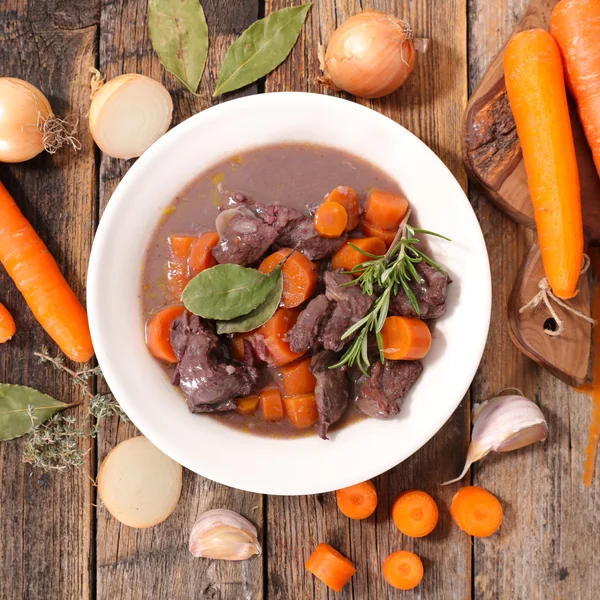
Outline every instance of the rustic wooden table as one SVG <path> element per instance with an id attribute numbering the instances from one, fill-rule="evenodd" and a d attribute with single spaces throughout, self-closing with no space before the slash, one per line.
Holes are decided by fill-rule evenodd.
<path id="1" fill-rule="evenodd" d="M 582 467 L 591 403 L 523 358 L 509 341 L 504 314 L 511 285 L 533 234 L 507 219 L 473 189 L 470 195 L 488 243 L 494 286 L 492 322 L 487 349 L 469 395 L 435 438 L 406 462 L 376 480 L 381 499 L 376 518 L 354 523 L 340 516 L 332 494 L 304 497 L 267 497 L 228 489 L 186 471 L 182 498 L 174 514 L 165 523 L 145 531 L 120 526 L 99 503 L 92 480 L 103 457 L 117 443 L 135 434 L 133 425 L 111 422 L 89 446 L 84 470 L 46 475 L 21 463 L 22 441 L 0 444 L 0 599 L 39 599 L 262 599 L 303 600 L 339 597 L 363 600 L 409 597 L 432 599 L 597 599 L 600 587 L 600 476 L 591 490 L 582 485 Z M 78 116 L 82 151 L 41 156 L 21 165 L 0 165 L 0 178 L 49 247 L 80 297 L 84 298 L 86 269 L 95 227 L 116 186 L 132 163 L 104 157 L 94 146 L 85 125 L 89 105 L 88 68 L 95 65 L 110 78 L 125 72 L 139 72 L 163 81 L 174 95 L 176 123 L 209 106 L 218 66 L 231 40 L 260 15 L 298 2 L 294 0 L 202 0 L 211 32 L 210 57 L 198 96 L 191 95 L 162 68 L 148 41 L 145 0 L 4 0 L 0 5 L 0 75 L 24 78 L 46 91 L 57 113 Z M 460 155 L 460 120 L 468 96 L 526 6 L 524 0 L 315 0 L 303 34 L 291 56 L 277 71 L 242 93 L 288 90 L 324 92 L 316 82 L 318 42 L 326 42 L 334 26 L 364 7 L 388 10 L 409 19 L 417 35 L 432 39 L 429 54 L 418 57 L 416 70 L 399 93 L 366 104 L 403 124 L 433 148 L 467 190 L 468 185 Z M 449 499 L 457 486 L 438 488 L 438 483 L 460 472 L 467 447 L 470 405 L 506 386 L 517 386 L 542 405 L 551 430 L 547 443 L 502 456 L 489 457 L 465 478 L 496 493 L 505 506 L 505 521 L 499 534 L 475 541 L 457 529 L 448 516 Z M 39 365 L 32 353 L 48 341 L 4 271 L 0 270 L 1 300 L 9 306 L 20 326 L 14 341 L 0 348 L 0 381 L 32 385 L 68 402 L 79 396 L 66 377 L 46 365 Z M 241 565 L 193 559 L 187 549 L 187 534 L 197 515 L 215 505 L 228 507 L 249 516 L 260 528 L 265 554 Z M 429 490 L 441 505 L 441 522 L 433 535 L 421 540 L 407 540 L 389 523 L 390 505 L 397 492 L 414 487 Z M 304 571 L 303 564 L 314 545 L 327 540 L 361 565 L 351 584 L 336 596 Z M 380 571 L 382 557 L 399 548 L 413 549 L 423 557 L 426 571 L 422 586 L 412 593 L 394 591 L 383 582 Z"/>

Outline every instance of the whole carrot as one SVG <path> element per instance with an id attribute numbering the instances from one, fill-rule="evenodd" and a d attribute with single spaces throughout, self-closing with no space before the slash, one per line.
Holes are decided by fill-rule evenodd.
<path id="1" fill-rule="evenodd" d="M 94 354 L 86 312 L 62 275 L 58 266 L 45 245 L 21 212 L 4 186 L 0 182 L 0 260 L 22 294 L 37 320 L 68 357 L 76 361 L 87 362 Z"/>
<path id="2" fill-rule="evenodd" d="M 533 29 L 516 34 L 508 43 L 504 59 L 504 70 L 508 96 L 516 124 L 528 178 L 529 190 L 534 209 L 539 242 L 546 276 L 555 295 L 563 299 L 575 297 L 583 259 L 583 235 L 579 178 L 564 81 L 562 62 L 557 44 L 549 33 L 541 29 Z"/>
<path id="3" fill-rule="evenodd" d="M 550 23 L 551 31 L 560 48 L 566 72 L 567 82 L 576 101 L 580 119 L 598 171 L 600 174 L 600 5 L 600 0 L 562 0 L 553 9 Z"/>
<path id="4" fill-rule="evenodd" d="M 0 343 L 4 343 L 12 338 L 16 331 L 16 326 L 14 320 L 12 316 L 6 307 L 0 302 Z"/>

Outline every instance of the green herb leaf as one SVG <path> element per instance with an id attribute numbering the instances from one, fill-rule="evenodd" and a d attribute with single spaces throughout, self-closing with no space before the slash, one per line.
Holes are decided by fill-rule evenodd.
<path id="1" fill-rule="evenodd" d="M 0 441 L 6 441 L 24 435 L 31 429 L 32 421 L 30 413 L 34 420 L 34 426 L 49 420 L 54 414 L 72 405 L 61 402 L 30 387 L 10 384 L 0 384 Z"/>
<path id="2" fill-rule="evenodd" d="M 149 0 L 148 7 L 148 24 L 150 37 L 153 47 L 157 53 L 163 66 L 183 83 L 191 92 L 195 93 L 200 82 L 207 58 L 209 38 L 207 25 L 203 10 L 198 0 Z"/>
<path id="3" fill-rule="evenodd" d="M 263 303 L 249 313 L 228 321 L 221 321 L 217 322 L 217 334 L 240 333 L 251 331 L 259 327 L 268 321 L 276 311 L 280 303 L 283 290 L 283 275 L 280 270 L 277 275 L 275 285 Z"/>
<path id="4" fill-rule="evenodd" d="M 231 45 L 224 59 L 213 96 L 232 91 L 249 84 L 266 75 L 283 62 L 295 45 L 312 3 L 308 3 L 300 6 L 281 9 L 254 23 Z"/>
<path id="5" fill-rule="evenodd" d="M 282 268 L 277 266 L 268 276 L 255 269 L 247 268 L 232 264 L 221 264 L 203 271 L 191 280 L 186 287 L 182 295 L 183 303 L 189 311 L 204 318 L 228 321 L 249 313 L 262 304 L 276 285 Z"/>

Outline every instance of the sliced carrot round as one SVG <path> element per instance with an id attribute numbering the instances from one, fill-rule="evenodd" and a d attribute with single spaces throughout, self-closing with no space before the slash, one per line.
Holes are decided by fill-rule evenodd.
<path id="1" fill-rule="evenodd" d="M 300 305 L 313 295 L 318 282 L 318 269 L 316 265 L 300 252 L 287 248 L 272 254 L 263 260 L 258 269 L 263 273 L 270 273 L 281 263 L 285 260 L 282 267 L 283 281 L 282 306 L 286 308 L 293 308 Z"/>
<path id="2" fill-rule="evenodd" d="M 209 268 L 216 266 L 217 262 L 212 253 L 212 248 L 216 246 L 219 241 L 219 236 L 217 232 L 206 232 L 198 237 L 190 246 L 188 262 L 190 278 Z"/>
<path id="3" fill-rule="evenodd" d="M 346 186 L 338 186 L 329 193 L 325 198 L 325 202 L 336 202 L 345 208 L 348 216 L 347 231 L 351 231 L 358 226 L 360 209 L 358 194 L 353 188 Z"/>
<path id="4" fill-rule="evenodd" d="M 350 271 L 362 263 L 373 259 L 371 255 L 382 256 L 386 251 L 386 245 L 384 241 L 376 237 L 367 237 L 365 238 L 352 238 L 347 242 L 332 256 L 331 261 L 333 269 L 341 269 L 346 271 Z M 351 246 L 355 246 L 368 254 L 359 251 Z"/>
<path id="5" fill-rule="evenodd" d="M 336 238 L 341 236 L 346 230 L 348 222 L 348 215 L 344 207 L 336 202 L 324 202 L 316 211 L 314 217 L 314 227 L 319 236 L 329 238 Z"/>
<path id="6" fill-rule="evenodd" d="M 396 316 L 391 316 L 386 319 L 381 331 L 381 335 L 384 351 L 384 357 L 389 360 L 417 360 L 423 358 L 428 352 L 430 348 L 432 339 L 430 330 L 426 324 L 421 320 L 417 318 Z"/>
<path id="7" fill-rule="evenodd" d="M 321 543 L 317 547 L 306 562 L 305 568 L 329 587 L 338 593 L 346 584 L 354 574 L 356 570 L 352 562 L 331 546 L 327 544 Z"/>
<path id="8" fill-rule="evenodd" d="M 395 524 L 402 533 L 411 537 L 424 537 L 433 531 L 438 523 L 439 515 L 439 511 L 437 505 L 431 496 L 424 491 L 416 490 L 413 490 L 402 493 L 395 501 L 392 509 L 392 516 Z"/>
<path id="9" fill-rule="evenodd" d="M 376 490 L 374 484 L 370 481 L 366 481 L 361 483 L 341 489 L 336 491 L 336 497 L 338 508 L 343 514 L 349 518 L 357 520 L 365 519 L 373 514 L 376 510 L 378 499 Z"/>
<path id="10" fill-rule="evenodd" d="M 12 316 L 6 307 L 0 302 L 0 343 L 4 343 L 11 339 L 16 332 L 16 325 L 14 320 Z"/>
<path id="11" fill-rule="evenodd" d="M 373 225 L 390 230 L 397 230 L 405 215 L 408 209 L 408 203 L 406 199 L 403 195 L 396 193 L 390 193 L 375 189 L 370 192 L 367 198 L 366 211 L 365 209 L 364 220 Z"/>
<path id="12" fill-rule="evenodd" d="M 396 589 L 405 590 L 409 590 L 414 588 L 419 585 L 423 577 L 424 571 L 423 564 L 418 555 L 408 551 L 398 551 L 389 555 L 385 560 L 383 566 L 383 575 L 387 582 Z"/>
<path id="13" fill-rule="evenodd" d="M 364 235 L 377 238 L 382 240 L 385 244 L 387 249 L 390 247 L 394 240 L 398 229 L 392 230 L 388 230 L 369 223 L 364 220 L 361 223 L 361 229 Z"/>
<path id="14" fill-rule="evenodd" d="M 158 359 L 168 363 L 177 363 L 177 358 L 174 353 L 170 341 L 170 329 L 172 321 L 183 314 L 185 307 L 178 305 L 174 305 L 163 309 L 152 316 L 148 321 L 146 327 L 146 343 L 152 355 Z"/>
<path id="15" fill-rule="evenodd" d="M 503 518 L 502 506 L 496 497 L 486 490 L 477 486 L 467 486 L 462 488 L 454 495 L 450 510 L 451 515 L 460 528 L 470 535 L 477 537 L 488 537 L 497 531 L 501 525 Z"/>

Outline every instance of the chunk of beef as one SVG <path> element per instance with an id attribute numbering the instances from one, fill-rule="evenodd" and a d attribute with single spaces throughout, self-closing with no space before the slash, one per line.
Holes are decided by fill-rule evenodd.
<path id="1" fill-rule="evenodd" d="M 311 260 L 319 260 L 329 256 L 335 252 L 346 242 L 347 236 L 343 235 L 338 238 L 327 238 L 319 236 L 314 227 L 313 219 L 312 219 L 301 214 L 302 219 L 295 219 L 286 225 L 279 234 L 276 241 L 277 247 L 286 247 L 293 248 L 301 252 Z"/>
<path id="2" fill-rule="evenodd" d="M 243 346 L 244 350 L 243 363 L 253 366 L 259 364 L 263 364 L 267 362 L 269 357 L 269 353 L 265 341 L 264 335 L 256 333 L 251 338 L 243 340 Z"/>
<path id="3" fill-rule="evenodd" d="M 325 292 L 326 296 L 333 304 L 333 309 L 321 332 L 320 339 L 325 349 L 339 352 L 352 338 L 341 341 L 341 337 L 348 328 L 364 317 L 371 307 L 373 302 L 373 298 L 363 293 L 358 285 L 342 285 L 355 280 L 351 275 L 335 271 L 329 271 L 324 273 Z"/>
<path id="4" fill-rule="evenodd" d="M 306 216 L 294 208 L 277 203 L 275 203 L 266 207 L 258 213 L 265 222 L 275 228 L 279 234 L 284 234 L 288 232 L 297 225 L 305 221 Z"/>
<path id="5" fill-rule="evenodd" d="M 220 237 L 218 244 L 212 250 L 212 254 L 219 264 L 227 263 L 245 266 L 257 262 L 267 251 L 277 237 L 277 230 L 257 216 L 251 210 L 240 208 L 228 222 L 224 231 Z"/>
<path id="6" fill-rule="evenodd" d="M 344 368 L 331 369 L 330 367 L 338 362 L 338 356 L 332 352 L 322 351 L 312 357 L 310 369 L 316 378 L 315 394 L 319 418 L 317 425 L 318 434 L 323 439 L 327 439 L 327 432 L 330 426 L 340 420 L 349 405 L 349 381 Z"/>
<path id="7" fill-rule="evenodd" d="M 370 377 L 359 380 L 358 386 L 357 405 L 360 411 L 371 417 L 382 419 L 386 419 L 399 413 L 401 408 L 401 401 L 418 378 L 423 369 L 421 361 L 396 361 L 388 360 L 383 364 L 378 361 L 371 368 Z"/>
<path id="8" fill-rule="evenodd" d="M 423 319 L 434 319 L 440 317 L 446 311 L 446 297 L 449 280 L 448 275 L 423 261 L 415 266 L 421 278 L 421 283 L 411 282 L 409 286 L 415 295 L 419 306 L 420 314 L 418 315 L 404 290 L 400 289 L 396 297 L 390 302 L 390 313 L 393 315 L 414 317 L 418 316 Z"/>
<path id="9" fill-rule="evenodd" d="M 323 325 L 330 315 L 331 309 L 330 303 L 325 294 L 320 294 L 311 300 L 306 307 L 300 314 L 295 324 L 287 334 L 287 338 L 290 344 L 290 349 L 294 352 L 305 352 L 309 350 L 316 350 L 320 348 L 319 338 Z"/>
<path id="10" fill-rule="evenodd" d="M 179 386 L 186 395 L 190 412 L 206 412 L 233 410 L 237 407 L 234 398 L 250 394 L 254 389 L 259 377 L 258 370 L 252 366 L 226 361 L 217 336 L 211 326 L 198 316 L 185 312 L 173 321 L 170 334 L 171 344 L 178 361 L 172 380 L 173 384 Z"/>

